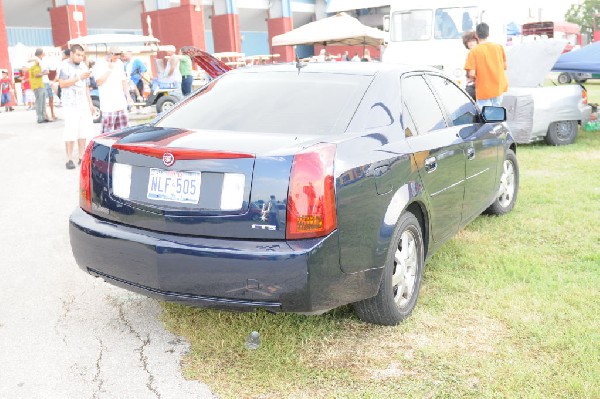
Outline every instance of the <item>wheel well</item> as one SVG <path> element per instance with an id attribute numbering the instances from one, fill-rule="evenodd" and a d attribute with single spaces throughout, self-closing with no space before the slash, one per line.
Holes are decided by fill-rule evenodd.
<path id="1" fill-rule="evenodd" d="M 427 213 L 424 209 L 423 204 L 416 202 L 412 202 L 405 210 L 411 213 L 416 217 L 419 222 L 421 229 L 424 247 L 425 251 L 424 256 L 426 258 L 428 253 L 429 235 L 429 226 Z"/>
<path id="2" fill-rule="evenodd" d="M 516 143 L 512 143 L 509 147 L 509 149 L 511 149 L 516 155 L 517 150 L 517 146 Z"/>

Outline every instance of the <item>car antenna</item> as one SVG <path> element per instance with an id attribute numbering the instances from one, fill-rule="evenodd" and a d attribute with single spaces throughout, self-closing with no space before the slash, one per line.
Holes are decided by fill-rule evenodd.
<path id="1" fill-rule="evenodd" d="M 306 65 L 306 64 L 301 62 L 298 56 L 297 51 L 295 48 L 295 54 L 296 64 L 295 64 L 298 71 L 298 75 L 300 74 L 301 68 L 305 67 Z"/>

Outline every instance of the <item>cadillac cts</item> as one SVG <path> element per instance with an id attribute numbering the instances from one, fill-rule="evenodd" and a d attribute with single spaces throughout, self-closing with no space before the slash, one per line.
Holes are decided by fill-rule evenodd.
<path id="1" fill-rule="evenodd" d="M 70 217 L 70 238 L 75 259 L 82 269 L 115 285 L 153 297 L 197 306 L 244 310 L 263 308 L 276 312 L 318 314 L 351 302 L 361 320 L 393 326 L 408 316 L 417 302 L 425 261 L 449 238 L 484 211 L 494 214 L 509 213 L 516 201 L 519 182 L 516 146 L 506 126 L 504 108 L 486 107 L 481 111 L 453 82 L 434 70 L 373 63 L 311 63 L 244 68 L 225 73 L 151 123 L 96 138 L 88 147 L 81 164 L 80 205 Z"/>

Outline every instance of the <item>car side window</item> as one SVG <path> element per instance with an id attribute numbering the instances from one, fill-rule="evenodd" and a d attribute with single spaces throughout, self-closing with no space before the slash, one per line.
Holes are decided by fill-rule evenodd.
<path id="1" fill-rule="evenodd" d="M 478 111 L 475 105 L 468 96 L 464 93 L 450 80 L 437 75 L 428 75 L 427 78 L 438 95 L 442 102 L 448 114 L 449 118 L 454 126 L 477 123 L 478 119 Z"/>
<path id="2" fill-rule="evenodd" d="M 433 131 L 447 127 L 445 119 L 439 105 L 430 88 L 420 74 L 403 78 L 401 85 L 401 91 L 404 104 L 408 110 L 416 126 L 419 135 L 427 134 Z"/>

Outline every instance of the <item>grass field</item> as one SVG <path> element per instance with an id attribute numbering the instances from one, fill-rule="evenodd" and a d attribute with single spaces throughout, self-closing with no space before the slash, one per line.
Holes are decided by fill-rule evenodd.
<path id="1" fill-rule="evenodd" d="M 428 262 L 419 301 L 413 315 L 398 327 L 382 327 L 365 324 L 354 317 L 348 306 L 320 316 L 275 315 L 264 312 L 242 314 L 196 309 L 170 304 L 164 304 L 164 321 L 169 329 L 189 340 L 191 349 L 183 364 L 185 377 L 205 382 L 220 398 L 390 398 L 394 397 L 445 398 L 600 398 L 600 132 L 580 132 L 577 142 L 569 146 L 524 145 L 517 148 L 522 183 L 514 212 L 502 217 L 481 216 L 449 242 Z M 244 348 L 245 337 L 253 330 L 261 332 L 262 344 L 258 350 L 250 351 Z M 590 88 L 590 97 L 600 96 L 600 83 Z"/>

